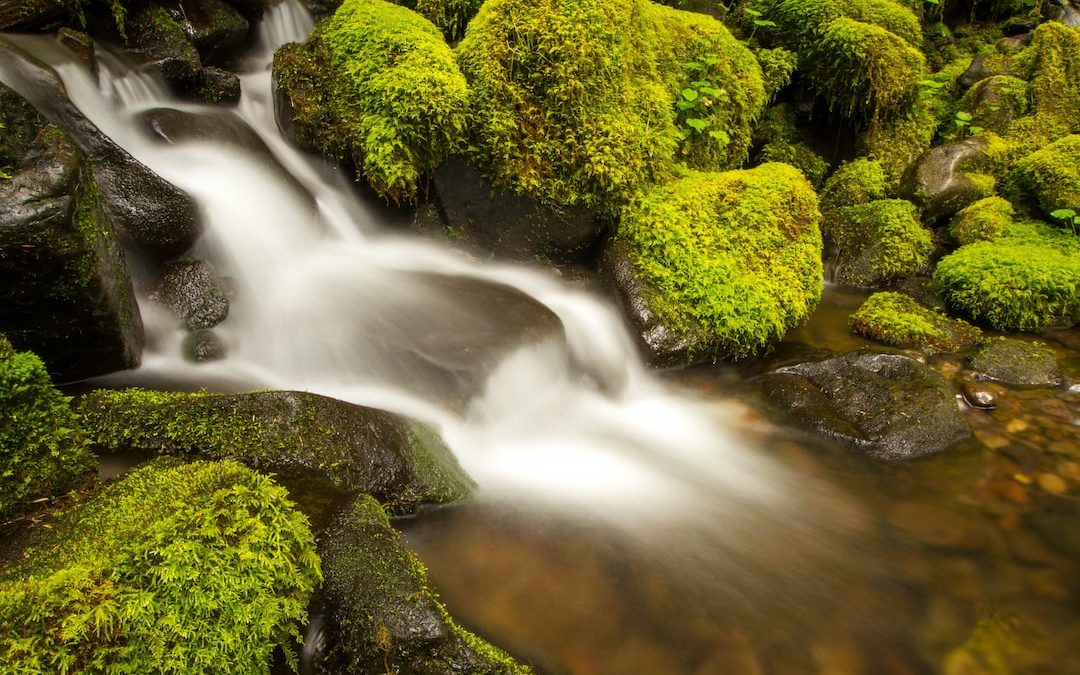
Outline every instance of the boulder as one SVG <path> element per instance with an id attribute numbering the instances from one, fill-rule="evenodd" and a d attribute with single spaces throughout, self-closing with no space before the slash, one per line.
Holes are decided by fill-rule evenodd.
<path id="1" fill-rule="evenodd" d="M 1000 135 L 1006 133 L 1009 124 L 1029 112 L 1031 93 L 1029 84 L 1018 78 L 1006 75 L 996 75 L 984 79 L 972 86 L 957 105 L 960 110 L 969 112 L 972 116 L 971 126 L 977 126 Z"/>
<path id="2" fill-rule="evenodd" d="M 956 84 L 962 89 L 966 90 L 986 78 L 1003 75 L 1012 76 L 1018 76 L 1022 73 L 1020 69 L 1007 55 L 987 52 L 981 52 L 975 56 L 967 69 L 957 77 Z"/>
<path id="3" fill-rule="evenodd" d="M 919 304 L 915 299 L 902 293 L 892 292 L 880 292 L 870 296 L 860 308 L 851 316 L 850 323 L 852 330 L 861 335 L 896 347 L 921 349 L 930 353 L 941 352 L 957 352 L 975 343 L 982 335 L 980 330 L 961 320 L 951 319 L 941 312 Z"/>
<path id="4" fill-rule="evenodd" d="M 164 304 L 179 318 L 184 326 L 190 330 L 211 328 L 222 322 L 228 316 L 229 302 L 225 288 L 212 265 L 204 260 L 183 259 L 166 263 L 160 275 L 143 289 L 148 299 Z"/>
<path id="5" fill-rule="evenodd" d="M 43 28 L 64 18 L 71 13 L 70 3 L 66 0 L 0 0 L 0 31 L 19 31 Z"/>
<path id="6" fill-rule="evenodd" d="M 134 389 L 118 391 L 98 390 L 83 397 L 77 407 L 92 445 L 102 451 L 130 451 L 151 454 L 195 455 L 238 461 L 257 469 L 317 475 L 350 494 L 365 493 L 373 495 L 400 513 L 413 510 L 421 503 L 444 503 L 464 496 L 471 484 L 438 436 L 425 426 L 389 413 L 307 393 L 274 391 L 241 394 L 175 393 Z"/>
<path id="7" fill-rule="evenodd" d="M 238 75 L 230 71 L 211 66 L 203 68 L 188 94 L 193 100 L 210 104 L 231 105 L 238 103 L 241 95 L 241 83 Z"/>
<path id="8" fill-rule="evenodd" d="M 961 141 L 956 141 L 937 146 L 924 153 L 906 171 L 901 181 L 900 195 L 922 207 L 924 219 L 931 221 L 950 216 L 978 200 L 993 195 L 993 183 L 991 178 L 988 185 L 984 177 L 964 171 L 964 164 L 981 158 L 986 148 L 986 142 L 980 138 L 972 138 Z"/>
<path id="9" fill-rule="evenodd" d="M 51 68 L 0 37 L 0 67 L 8 84 L 26 98 L 43 116 L 63 130 L 83 152 L 101 191 L 103 208 L 121 238 L 137 250 L 162 260 L 173 258 L 190 248 L 201 233 L 201 224 L 196 203 L 186 194 L 154 173 L 109 139 L 73 105 L 67 96 L 63 83 Z"/>
<path id="10" fill-rule="evenodd" d="M 164 7 L 152 3 L 133 7 L 125 20 L 127 51 L 141 61 L 145 67 L 176 89 L 181 90 L 191 85 L 197 77 L 202 67 L 198 51 L 189 39 L 184 27 Z"/>
<path id="11" fill-rule="evenodd" d="M 203 63 L 219 62 L 222 57 L 227 56 L 242 44 L 249 30 L 249 22 L 244 16 L 221 0 L 174 0 L 165 4 L 167 11 L 180 26 L 187 38 L 197 50 Z"/>
<path id="12" fill-rule="evenodd" d="M 181 348 L 185 358 L 190 361 L 198 363 L 220 360 L 226 356 L 226 347 L 223 341 L 214 331 L 207 329 L 192 330 L 184 339 Z"/>
<path id="13" fill-rule="evenodd" d="M 85 33 L 65 27 L 57 31 L 57 39 L 72 55 L 89 68 L 92 73 L 97 74 L 97 68 L 95 50 L 93 39 Z"/>
<path id="14" fill-rule="evenodd" d="M 781 368 L 759 378 L 763 391 L 775 403 L 801 423 L 823 434 L 853 445 L 875 459 L 890 461 L 906 460 L 941 452 L 972 434 L 959 409 L 952 387 L 937 373 L 910 357 L 861 350 L 833 358 Z"/>
<path id="15" fill-rule="evenodd" d="M 968 367 L 987 378 L 1008 384 L 1034 386 L 1062 387 L 1065 383 L 1063 373 L 1051 350 L 1042 345 L 1011 338 L 1000 337 L 986 342 L 967 360 Z"/>
<path id="16" fill-rule="evenodd" d="M 319 553 L 323 561 L 324 591 L 330 614 L 329 637 L 326 650 L 315 658 L 314 671 L 318 673 L 362 674 L 380 672 L 415 675 L 467 673 L 471 675 L 526 675 L 533 672 L 502 651 L 463 629 L 454 622 L 429 586 L 423 566 L 403 544 L 400 535 L 392 528 L 382 507 L 372 497 L 362 496 L 334 521 L 320 540 Z"/>

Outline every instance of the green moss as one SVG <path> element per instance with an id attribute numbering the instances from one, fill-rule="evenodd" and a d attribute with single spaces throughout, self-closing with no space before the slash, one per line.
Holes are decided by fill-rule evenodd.
<path id="1" fill-rule="evenodd" d="M 415 201 L 422 175 L 440 163 L 447 154 L 457 148 L 466 128 L 469 88 L 439 30 L 411 10 L 379 0 L 346 0 L 332 17 L 322 23 L 305 46 L 287 45 L 275 55 L 274 74 L 292 104 L 299 140 L 330 155 L 353 158 L 359 171 L 381 196 L 394 201 Z"/>
<path id="2" fill-rule="evenodd" d="M 1031 224 L 1011 226 L 1003 238 L 965 245 L 939 262 L 933 277 L 950 306 L 999 330 L 1039 330 L 1050 326 L 1075 324 L 1080 316 L 1080 237 L 1047 226 Z"/>
<path id="3" fill-rule="evenodd" d="M 637 0 L 615 3 L 598 0 L 490 0 L 483 5 L 457 49 L 458 60 L 470 83 L 473 103 L 475 160 L 496 184 L 556 205 L 588 205 L 613 211 L 644 185 L 666 179 L 679 159 L 694 167 L 717 168 L 739 165 L 746 159 L 751 141 L 750 128 L 766 100 L 761 70 L 751 52 L 713 18 Z"/>
<path id="4" fill-rule="evenodd" d="M 955 352 L 971 345 L 980 338 L 982 332 L 964 321 L 951 319 L 938 311 L 923 306 L 906 294 L 893 292 L 882 292 L 871 295 L 850 318 L 850 327 L 858 334 L 888 344 L 905 348 L 916 348 L 938 352 Z"/>
<path id="5" fill-rule="evenodd" d="M 82 429 L 69 405 L 69 399 L 53 388 L 47 371 L 41 360 L 33 353 L 15 351 L 5 337 L 0 334 L 0 515 L 6 514 L 33 498 L 53 495 L 67 490 L 77 478 L 94 469 L 97 462 L 86 446 Z"/>
<path id="6" fill-rule="evenodd" d="M 1022 68 L 1031 84 L 1033 114 L 1015 122 L 1006 135 L 1034 149 L 1080 128 L 1080 32 L 1057 22 L 1045 22 L 1034 31 L 1032 44 L 1014 58 Z"/>
<path id="7" fill-rule="evenodd" d="M 781 48 L 756 50 L 755 55 L 762 69 L 766 98 L 771 100 L 785 87 L 789 84 L 798 63 L 798 57 L 794 52 Z"/>
<path id="8" fill-rule="evenodd" d="M 866 287 L 890 282 L 904 276 L 916 273 L 924 266 L 933 247 L 929 231 L 921 225 L 916 206 L 907 200 L 885 199 L 848 207 L 844 207 L 827 212 L 824 222 L 825 239 L 836 249 L 836 258 L 842 264 L 836 280 L 841 283 Z"/>
<path id="9" fill-rule="evenodd" d="M 822 278 L 818 201 L 806 179 L 795 168 L 782 164 L 766 164 L 751 170 L 709 174 L 692 172 L 668 185 L 651 188 L 624 211 L 618 236 L 629 243 L 636 269 L 651 290 L 650 303 L 655 313 L 676 329 L 705 331 L 714 352 L 737 357 L 760 352 L 808 316 L 820 298 Z"/>
<path id="10" fill-rule="evenodd" d="M 1014 211 L 1012 206 L 1006 199 L 995 196 L 982 199 L 968 206 L 955 215 L 950 224 L 950 234 L 963 245 L 981 241 L 988 241 L 1004 236 L 1006 231 L 1013 222 Z"/>
<path id="11" fill-rule="evenodd" d="M 860 158 L 844 164 L 828 179 L 821 192 L 821 207 L 823 211 L 844 207 L 853 206 L 885 198 L 887 190 L 886 174 L 882 162 L 866 158 Z"/>
<path id="12" fill-rule="evenodd" d="M 776 162 L 788 164 L 800 170 L 813 186 L 817 187 L 821 185 L 829 169 L 828 163 L 808 146 L 803 143 L 787 143 L 778 142 L 768 144 L 761 149 L 757 155 L 757 160 L 762 163 Z"/>
<path id="13" fill-rule="evenodd" d="M 308 598 L 320 577 L 319 562 L 305 517 L 294 510 L 284 490 L 267 479 L 233 463 L 201 463 L 179 466 L 158 463 L 130 472 L 123 480 L 61 517 L 54 530 L 19 562 L 0 574 L 0 622 L 6 627 L 0 638 L 0 652 L 11 672 L 268 673 L 273 649 L 300 640 L 300 627 L 306 619 Z"/>
<path id="14" fill-rule="evenodd" d="M 983 79 L 970 88 L 956 105 L 957 110 L 967 112 L 972 115 L 971 125 L 986 128 L 993 128 L 998 131 L 1004 130 L 995 120 L 1022 116 L 1028 113 L 1031 105 L 1031 93 L 1029 84 L 1024 80 L 1006 75 L 999 75 Z"/>
<path id="15" fill-rule="evenodd" d="M 1054 211 L 1060 209 L 1068 209 L 1080 214 L 1080 134 L 1073 134 L 1062 138 L 1028 156 L 1019 162 L 1014 170 L 1012 178 L 1025 192 L 1035 198 L 1045 214 L 1049 215 Z"/>
<path id="16" fill-rule="evenodd" d="M 991 379 L 1022 385 L 1060 385 L 1063 381 L 1062 372 L 1055 358 L 1054 352 L 1041 343 L 1034 343 L 1012 338 L 999 337 L 984 342 L 967 361 L 968 367 Z"/>
<path id="17" fill-rule="evenodd" d="M 415 0 L 415 10 L 430 21 L 441 30 L 448 41 L 453 42 L 460 40 L 463 36 L 470 20 L 475 16 L 484 0 Z"/>

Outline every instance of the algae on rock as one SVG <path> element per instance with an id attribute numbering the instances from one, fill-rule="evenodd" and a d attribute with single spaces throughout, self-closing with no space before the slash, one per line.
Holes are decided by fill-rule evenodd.
<path id="1" fill-rule="evenodd" d="M 866 337 L 897 347 L 925 349 L 934 352 L 955 352 L 972 345 L 982 336 L 980 330 L 961 320 L 951 319 L 940 312 L 922 305 L 906 294 L 894 292 L 881 292 L 871 295 L 850 318 L 850 325 L 853 331 Z"/>

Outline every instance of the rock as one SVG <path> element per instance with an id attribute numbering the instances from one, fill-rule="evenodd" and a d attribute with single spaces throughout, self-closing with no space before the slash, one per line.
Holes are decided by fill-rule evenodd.
<path id="1" fill-rule="evenodd" d="M 1030 39 L 1030 33 L 1035 30 L 1038 24 L 1037 20 L 1028 16 L 1014 16 L 1006 20 L 1002 25 L 1002 31 L 1004 36 L 1011 37 L 1019 37 L 1026 36 Z"/>
<path id="2" fill-rule="evenodd" d="M 78 405 L 91 444 L 103 451 L 131 451 L 152 454 L 194 454 L 217 459 L 232 459 L 263 471 L 295 472 L 323 477 L 347 493 L 369 493 L 398 512 L 409 512 L 422 503 L 440 503 L 458 499 L 467 492 L 471 484 L 441 440 L 428 428 L 393 414 L 303 392 L 263 392 L 242 394 L 172 393 L 133 389 L 121 391 L 98 390 L 83 397 Z"/>
<path id="3" fill-rule="evenodd" d="M 197 113 L 173 108 L 152 108 L 139 114 L 138 119 L 157 140 L 171 144 L 179 144 L 187 142 L 203 142 L 236 146 L 269 158 L 270 152 L 257 133 L 236 116 L 225 111 L 201 112 Z"/>
<path id="4" fill-rule="evenodd" d="M 986 342 L 968 360 L 968 366 L 988 378 L 1010 384 L 1019 385 L 1061 387 L 1065 384 L 1064 376 L 1054 356 L 1053 352 L 1041 345 L 1011 338 L 1000 337 Z"/>
<path id="5" fill-rule="evenodd" d="M 133 6 L 125 21 L 128 52 L 140 59 L 146 68 L 160 77 L 171 86 L 182 91 L 194 82 L 203 67 L 197 50 L 189 40 L 184 29 L 165 8 L 154 4 Z"/>
<path id="6" fill-rule="evenodd" d="M 190 332 L 184 339 L 181 348 L 186 359 L 195 362 L 207 362 L 223 359 L 226 354 L 225 344 L 214 331 L 207 329 L 198 329 Z"/>
<path id="7" fill-rule="evenodd" d="M 998 75 L 983 79 L 970 88 L 958 104 L 959 109 L 968 112 L 972 115 L 971 125 L 1002 135 L 1006 133 L 1008 125 L 1014 120 L 1028 113 L 1030 109 L 1030 85 L 1022 79 L 1006 75 Z"/>
<path id="8" fill-rule="evenodd" d="M 57 21 L 71 14 L 71 4 L 65 0 L 0 0 L 0 31 L 21 31 L 41 28 Z"/>
<path id="9" fill-rule="evenodd" d="M 929 353 L 954 352 L 969 347 L 983 336 L 980 330 L 961 320 L 948 318 L 943 312 L 922 306 L 913 298 L 902 293 L 892 292 L 879 292 L 869 297 L 851 317 L 849 323 L 853 331 L 863 336 L 898 347 L 921 349 Z"/>
<path id="10" fill-rule="evenodd" d="M 241 14 L 221 0 L 175 0 L 164 4 L 169 13 L 181 27 L 189 40 L 195 47 L 204 63 L 216 62 L 227 56 L 242 44 L 249 30 L 249 23 Z"/>
<path id="11" fill-rule="evenodd" d="M 189 196 L 154 173 L 110 140 L 71 103 L 59 78 L 51 68 L 0 37 L 0 61 L 6 81 L 32 104 L 43 116 L 63 130 L 84 153 L 103 196 L 103 208 L 120 237 L 137 250 L 162 260 L 173 258 L 190 248 L 202 231 L 197 205 Z"/>
<path id="12" fill-rule="evenodd" d="M 906 356 L 861 350 L 838 357 L 781 368 L 760 378 L 760 383 L 766 395 L 801 422 L 823 434 L 850 443 L 874 458 L 891 461 L 910 459 L 939 452 L 970 436 L 970 431 L 957 406 L 952 389 L 942 377 L 917 361 Z"/>
<path id="13" fill-rule="evenodd" d="M 239 76 L 235 73 L 215 67 L 206 67 L 201 70 L 197 82 L 189 93 L 194 100 L 212 104 L 233 105 L 239 102 L 241 94 L 241 84 Z"/>
<path id="14" fill-rule="evenodd" d="M 993 193 L 992 187 L 963 170 L 963 165 L 982 156 L 986 143 L 982 138 L 971 138 L 963 141 L 956 141 L 937 146 L 922 154 L 905 172 L 901 182 L 900 191 L 903 197 L 914 202 L 922 208 L 924 219 L 931 221 L 950 216 L 972 203 Z"/>
<path id="15" fill-rule="evenodd" d="M 85 33 L 65 27 L 56 32 L 58 41 L 81 62 L 89 68 L 92 73 L 96 73 L 96 59 L 93 39 Z"/>
<path id="16" fill-rule="evenodd" d="M 1048 4 L 1046 11 L 1047 18 L 1061 23 L 1071 28 L 1080 27 L 1080 10 L 1065 1 Z"/>
<path id="17" fill-rule="evenodd" d="M 166 263 L 159 278 L 150 283 L 145 290 L 148 299 L 165 304 L 181 321 L 186 328 L 193 330 L 211 328 L 222 322 L 228 317 L 229 303 L 225 289 L 212 264 L 202 260 L 185 259 Z"/>
<path id="18" fill-rule="evenodd" d="M 1068 491 L 1068 487 L 1064 480 L 1058 475 L 1051 473 L 1042 473 L 1037 478 L 1037 483 L 1041 489 L 1050 494 L 1059 496 L 1063 495 Z"/>
<path id="19" fill-rule="evenodd" d="M 515 662 L 510 656 L 456 625 L 429 587 L 425 572 L 415 555 L 405 548 L 399 535 L 390 525 L 383 508 L 370 496 L 362 496 L 332 523 L 320 541 L 319 553 L 323 562 L 324 592 L 330 609 L 329 648 L 319 657 L 315 673 L 359 673 L 389 672 L 418 675 L 427 673 L 485 675 L 525 675 L 533 671 Z"/>
<path id="20" fill-rule="evenodd" d="M 12 178 L 0 180 L 0 328 L 18 348 L 35 351 L 45 362 L 54 379 L 65 382 L 133 367 L 139 364 L 143 341 L 142 326 L 123 251 L 105 214 L 94 171 L 84 165 L 74 144 L 55 126 L 45 127 L 16 164 Z"/>
<path id="21" fill-rule="evenodd" d="M 556 262 L 572 262 L 584 259 L 598 242 L 603 231 L 593 212 L 587 209 L 567 207 L 557 209 L 543 205 L 529 197 L 494 188 L 483 177 L 478 170 L 459 158 L 451 158 L 434 171 L 433 177 L 436 196 L 453 234 L 499 257 L 528 260 L 541 258 Z"/>
<path id="22" fill-rule="evenodd" d="M 842 285 L 863 288 L 881 288 L 902 277 L 928 271 L 929 256 L 933 251 L 931 232 L 921 225 L 918 209 L 910 201 L 899 199 L 881 199 L 862 204 L 834 209 L 823 213 L 822 229 L 829 253 L 835 262 L 834 281 Z"/>
<path id="23" fill-rule="evenodd" d="M 254 23 L 257 19 L 261 18 L 266 8 L 272 3 L 271 0 L 229 0 L 228 4 L 237 11 L 250 23 Z"/>
<path id="24" fill-rule="evenodd" d="M 957 85 L 962 89 L 968 89 L 983 79 L 997 75 L 1008 75 L 1017 76 L 1021 74 L 1019 70 L 1007 56 L 1000 54 L 981 52 L 975 56 L 969 66 L 956 80 Z"/>
<path id="25" fill-rule="evenodd" d="M 986 382 L 977 380 L 967 379 L 962 381 L 961 386 L 962 393 L 966 402 L 973 407 L 981 409 L 993 409 L 997 407 L 999 399 L 1004 392 L 1002 388 Z"/>

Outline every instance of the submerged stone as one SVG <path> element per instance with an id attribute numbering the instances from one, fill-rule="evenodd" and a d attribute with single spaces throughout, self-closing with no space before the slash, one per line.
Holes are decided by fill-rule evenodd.
<path id="1" fill-rule="evenodd" d="M 1016 339 L 1002 337 L 985 342 L 968 360 L 968 367 L 988 378 L 1009 384 L 1059 387 L 1064 385 L 1065 381 L 1062 371 L 1054 356 L 1053 352 L 1044 346 Z"/>
<path id="2" fill-rule="evenodd" d="M 881 292 L 870 296 L 866 301 L 850 318 L 850 325 L 856 333 L 898 347 L 923 349 L 932 352 L 955 352 L 972 345 L 982 336 L 980 330 L 963 321 L 952 319 L 940 312 L 921 305 L 913 298 L 905 294 L 893 292 Z"/>

